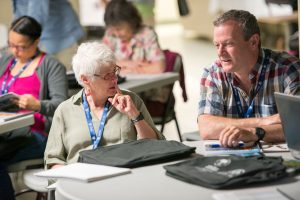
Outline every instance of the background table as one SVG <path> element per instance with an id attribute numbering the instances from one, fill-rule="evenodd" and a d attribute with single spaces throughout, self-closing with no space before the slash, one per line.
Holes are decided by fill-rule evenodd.
<path id="1" fill-rule="evenodd" d="M 142 75 L 128 75 L 128 77 L 126 77 L 126 81 L 120 84 L 118 84 L 121 89 L 124 89 L 132 91 L 136 93 L 138 93 L 146 91 L 150 89 L 158 88 L 167 85 L 172 84 L 176 81 L 179 80 L 179 74 L 174 72 L 165 72 L 167 73 L 156 74 L 150 75 L 152 74 Z M 83 88 L 80 87 L 78 88 L 69 88 L 69 96 L 70 96 L 77 93 L 77 92 Z M 72 71 L 68 71 L 68 76 L 74 76 L 74 74 Z M 69 84 L 74 84 L 75 80 L 70 78 L 71 79 Z"/>
<path id="2" fill-rule="evenodd" d="M 179 79 L 179 74 L 174 72 L 166 72 L 166 73 L 151 75 L 132 75 L 127 77 L 125 82 L 118 85 L 122 89 L 126 89 L 134 92 L 137 93 L 149 90 L 149 89 L 158 88 L 167 85 L 172 84 Z"/>

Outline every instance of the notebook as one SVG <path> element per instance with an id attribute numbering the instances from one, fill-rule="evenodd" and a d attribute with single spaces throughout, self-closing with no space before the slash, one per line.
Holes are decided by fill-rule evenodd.
<path id="1" fill-rule="evenodd" d="M 13 93 L 5 93 L 7 94 L 0 95 L 0 111 L 5 111 L 12 112 L 20 110 L 19 106 L 18 105 L 17 106 L 15 101 L 19 99 L 19 96 L 17 94 Z"/>
<path id="2" fill-rule="evenodd" d="M 275 92 L 275 98 L 278 110 L 281 120 L 285 137 L 287 145 L 293 157 L 297 159 L 300 159 L 300 96 L 294 96 L 281 93 Z"/>
<path id="3" fill-rule="evenodd" d="M 117 176 L 129 173 L 131 172 L 131 170 L 127 168 L 122 168 L 109 166 L 99 165 L 80 163 L 75 163 L 67 165 L 57 168 L 39 172 L 34 174 L 35 175 L 40 177 L 53 178 L 64 178 L 75 179 L 83 181 L 88 182 L 105 179 L 106 178 Z"/>

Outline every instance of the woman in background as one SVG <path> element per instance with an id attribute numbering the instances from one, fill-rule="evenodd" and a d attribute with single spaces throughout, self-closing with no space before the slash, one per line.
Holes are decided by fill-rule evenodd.
<path id="1" fill-rule="evenodd" d="M 166 67 L 164 54 L 158 42 L 157 34 L 155 32 L 153 28 L 142 24 L 142 19 L 136 8 L 132 3 L 125 0 L 111 0 L 107 5 L 105 12 L 104 19 L 107 28 L 103 39 L 103 43 L 110 47 L 113 51 L 117 59 L 117 63 L 121 68 L 121 74 L 124 75 L 132 73 L 137 74 L 152 74 L 163 73 Z M 159 90 L 153 90 L 143 95 L 144 99 L 150 99 L 154 101 L 166 102 L 168 97 L 169 92 Z"/>
<path id="2" fill-rule="evenodd" d="M 1 52 L 0 59 L 0 80 L 1 94 L 5 94 L 9 92 L 13 92 L 19 95 L 19 99 L 15 103 L 21 110 L 34 111 L 34 123 L 32 126 L 19 129 L 0 135 L 0 196 L 6 199 L 14 199 L 14 193 L 12 185 L 6 169 L 8 165 L 24 160 L 39 158 L 43 157 L 47 139 L 48 132 L 51 124 L 51 119 L 58 105 L 67 98 L 67 84 L 65 67 L 56 60 L 42 52 L 38 48 L 42 29 L 39 23 L 34 19 L 28 16 L 22 16 L 14 21 L 11 26 L 8 37 L 8 46 L 10 51 Z"/>

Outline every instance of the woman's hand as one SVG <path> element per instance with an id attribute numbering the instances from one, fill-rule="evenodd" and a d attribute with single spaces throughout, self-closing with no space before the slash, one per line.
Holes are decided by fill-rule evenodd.
<path id="1" fill-rule="evenodd" d="M 122 113 L 126 114 L 130 119 L 136 118 L 139 114 L 139 112 L 132 101 L 131 97 L 128 95 L 123 95 L 121 91 L 116 84 L 116 88 L 117 92 L 114 97 L 108 99 L 108 100 L 116 109 Z"/>
<path id="2" fill-rule="evenodd" d="M 35 111 L 39 111 L 41 107 L 40 101 L 33 96 L 34 95 L 28 94 L 23 94 L 25 95 L 20 95 L 19 99 L 17 104 L 18 104 L 19 107 L 23 109 Z"/>
<path id="3" fill-rule="evenodd" d="M 128 60 L 121 60 L 123 61 L 119 61 L 118 60 L 117 65 L 121 67 L 121 75 L 123 75 L 123 76 L 127 74 L 134 74 L 143 73 L 140 71 L 142 66 L 143 66 L 143 62 Z"/>

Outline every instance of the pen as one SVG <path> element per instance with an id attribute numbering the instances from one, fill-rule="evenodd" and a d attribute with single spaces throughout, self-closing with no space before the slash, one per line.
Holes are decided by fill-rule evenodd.
<path id="1" fill-rule="evenodd" d="M 219 144 L 206 144 L 206 147 L 213 148 L 220 148 L 223 147 Z M 238 147 L 244 147 L 244 143 L 243 142 L 239 142 L 238 145 Z"/>

